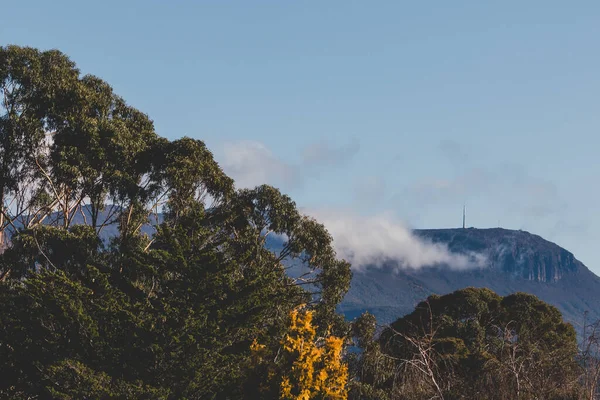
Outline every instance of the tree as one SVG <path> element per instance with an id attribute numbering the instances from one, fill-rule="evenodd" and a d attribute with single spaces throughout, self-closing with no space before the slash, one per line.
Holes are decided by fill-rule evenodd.
<path id="1" fill-rule="evenodd" d="M 487 398 L 491 399 L 576 398 L 579 393 L 578 379 L 581 372 L 576 360 L 577 348 L 575 332 L 572 326 L 563 322 L 559 310 L 528 294 L 518 293 L 502 297 L 487 289 L 466 288 L 444 296 L 433 295 L 418 305 L 413 313 L 399 319 L 383 331 L 377 341 L 378 347 L 372 346 L 362 355 L 358 367 L 376 372 L 358 377 L 358 387 L 385 390 L 391 398 Z M 378 352 L 383 353 L 391 363 L 374 365 L 374 356 Z M 373 378 L 385 376 L 383 380 Z"/>
<path id="2" fill-rule="evenodd" d="M 107 83 L 94 76 L 81 76 L 74 63 L 58 51 L 41 52 L 34 49 L 10 46 L 0 48 L 0 81 L 4 103 L 0 117 L 0 187 L 4 252 L 0 256 L 0 300 L 4 306 L 0 316 L 0 393 L 11 398 L 153 398 L 157 399 L 246 398 L 245 388 L 269 384 L 270 378 L 250 370 L 253 340 L 275 350 L 289 334 L 289 315 L 299 304 L 306 304 L 321 338 L 343 337 L 348 327 L 334 309 L 350 285 L 350 264 L 336 258 L 330 235 L 320 223 L 299 213 L 293 200 L 268 185 L 236 191 L 233 180 L 224 173 L 202 141 L 189 138 L 169 141 L 155 134 L 152 120 L 117 96 Z M 323 349 L 328 365 L 338 365 L 341 348 L 333 338 Z M 275 235 L 284 237 L 282 250 L 274 254 L 265 247 L 266 238 Z M 287 262 L 301 263 L 304 273 L 294 279 L 285 272 Z"/>
<path id="3" fill-rule="evenodd" d="M 352 323 L 352 335 L 355 349 L 360 351 L 351 352 L 348 356 L 350 378 L 349 385 L 349 399 L 366 400 L 388 400 L 392 398 L 392 391 L 389 389 L 397 375 L 395 365 L 395 360 L 383 352 L 376 336 L 377 322 L 372 314 L 365 312 Z"/>
<path id="4" fill-rule="evenodd" d="M 0 48 L 0 90 L 2 98 L 0 105 L 0 243 L 3 247 L 6 240 L 5 230 L 9 228 L 16 230 L 15 221 L 26 214 L 35 219 L 37 214 L 34 210 L 48 204 L 45 198 L 44 179 L 40 170 L 48 151 L 48 143 L 49 133 L 59 124 L 58 111 L 69 96 L 70 91 L 77 80 L 78 72 L 69 60 L 56 51 L 40 52 L 34 49 L 10 46 Z"/>
<path id="5" fill-rule="evenodd" d="M 313 312 L 301 306 L 290 311 L 290 321 L 289 326 L 279 346 L 273 349 L 269 349 L 255 340 L 251 346 L 254 356 L 253 368 L 266 368 L 272 378 L 270 386 L 259 388 L 258 392 L 253 393 L 253 397 L 274 398 L 289 400 L 319 399 L 328 400 L 343 400 L 347 398 L 347 389 L 348 369 L 343 359 L 344 339 L 327 333 L 324 337 L 318 337 L 313 322 Z M 274 355 L 277 360 L 272 362 Z"/>
<path id="6" fill-rule="evenodd" d="M 586 400 L 593 400 L 597 398 L 600 379 L 600 321 L 587 322 L 587 311 L 584 320 L 583 339 L 579 359 L 583 368 L 582 382 Z"/>

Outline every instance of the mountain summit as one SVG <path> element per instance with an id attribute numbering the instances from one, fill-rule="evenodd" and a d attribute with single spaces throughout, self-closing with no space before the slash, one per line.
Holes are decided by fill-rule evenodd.
<path id="1" fill-rule="evenodd" d="M 486 229 L 467 228 L 463 229 L 438 229 L 414 230 L 415 235 L 426 241 L 446 246 L 451 252 L 459 254 L 480 254 L 485 261 L 480 268 L 458 270 L 446 265 L 431 266 L 415 270 L 400 268 L 397 264 L 372 265 L 354 272 L 351 288 L 339 308 L 350 320 L 364 311 L 372 312 L 380 323 L 388 323 L 412 311 L 417 303 L 432 294 L 444 294 L 466 287 L 487 287 L 502 295 L 518 292 L 531 293 L 560 309 L 565 319 L 580 330 L 585 318 L 589 321 L 600 319 L 600 278 L 593 273 L 569 251 L 536 235 L 526 232 L 498 228 Z"/>
<path id="2" fill-rule="evenodd" d="M 565 276 L 586 268 L 580 261 L 576 260 L 573 254 L 553 243 L 546 240 L 539 236 L 523 231 L 517 231 L 498 228 L 488 229 L 445 229 L 415 230 L 415 234 L 421 238 L 436 243 L 446 244 L 451 252 L 464 253 L 473 252 L 482 254 L 487 259 L 486 266 L 491 269 L 499 270 L 516 278 L 521 278 L 529 281 L 546 282 L 558 282 Z"/>

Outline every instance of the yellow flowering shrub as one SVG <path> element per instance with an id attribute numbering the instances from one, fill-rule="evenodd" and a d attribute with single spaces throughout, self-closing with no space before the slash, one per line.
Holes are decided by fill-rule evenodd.
<path id="1" fill-rule="evenodd" d="M 312 323 L 313 314 L 311 310 L 302 311 L 298 308 L 291 312 L 290 317 L 291 322 L 288 332 L 281 342 L 285 357 L 291 361 L 291 366 L 283 372 L 280 385 L 280 398 L 286 400 L 300 400 L 319 399 L 342 400 L 347 399 L 347 392 L 346 385 L 348 377 L 348 370 L 346 365 L 342 360 L 342 355 L 344 339 L 330 335 L 321 340 L 316 340 L 316 330 Z"/>

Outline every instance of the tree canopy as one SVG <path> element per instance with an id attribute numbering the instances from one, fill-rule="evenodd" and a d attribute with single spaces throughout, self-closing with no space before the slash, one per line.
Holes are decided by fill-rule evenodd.
<path id="1" fill-rule="evenodd" d="M 251 376 L 258 384 L 262 378 L 252 374 L 252 343 L 256 340 L 275 353 L 287 333 L 293 309 L 306 303 L 323 338 L 329 332 L 343 336 L 347 326 L 334 310 L 351 282 L 349 264 L 336 258 L 331 237 L 320 223 L 299 213 L 293 200 L 269 185 L 238 191 L 201 140 L 187 138 L 169 141 L 156 134 L 152 121 L 113 92 L 112 88 L 98 77 L 80 74 L 74 63 L 61 52 L 9 46 L 0 48 L 0 233 L 0 300 L 3 306 L 0 316 L 0 393 L 3 397 L 76 399 L 87 398 L 241 398 Z M 300 280 L 287 276 L 285 263 L 293 260 L 303 263 L 306 273 Z M 276 254 L 264 248 L 267 235 L 280 235 L 285 242 L 282 251 Z M 102 240 L 102 231 L 112 228 L 119 232 L 108 240 Z"/>
<path id="2" fill-rule="evenodd" d="M 361 398 L 376 398 L 371 395 L 384 393 L 387 398 L 434 398 L 455 399 L 459 398 L 518 399 L 557 399 L 578 398 L 579 391 L 578 380 L 581 372 L 577 363 L 577 343 L 575 331 L 571 325 L 564 322 L 558 309 L 529 294 L 517 293 L 502 297 L 487 289 L 466 288 L 443 296 L 434 295 L 417 305 L 415 311 L 397 320 L 384 330 L 376 341 L 371 338 L 373 322 L 363 318 L 362 326 L 364 353 L 356 367 L 359 376 L 354 392 Z"/>

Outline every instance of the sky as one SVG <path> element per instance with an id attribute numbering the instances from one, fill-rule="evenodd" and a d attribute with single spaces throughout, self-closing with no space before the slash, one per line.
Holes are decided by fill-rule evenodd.
<path id="1" fill-rule="evenodd" d="M 401 1 L 240 1 L 113 1 L 95 2 L 34 0 L 1 4 L 0 43 L 61 50 L 73 59 L 84 74 L 94 74 L 109 82 L 127 102 L 151 116 L 160 135 L 173 139 L 186 136 L 203 140 L 240 188 L 268 182 L 289 194 L 304 211 L 320 216 L 342 215 L 358 227 L 357 220 L 378 221 L 363 226 L 382 227 L 390 221 L 406 228 L 461 227 L 463 204 L 467 207 L 467 225 L 479 228 L 500 227 L 530 231 L 566 248 L 600 275 L 600 184 L 600 1 L 415 2 Z"/>

